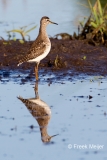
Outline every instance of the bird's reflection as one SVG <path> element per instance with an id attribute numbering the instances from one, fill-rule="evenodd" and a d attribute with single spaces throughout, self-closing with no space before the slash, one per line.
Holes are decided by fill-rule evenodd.
<path id="1" fill-rule="evenodd" d="M 52 137 L 56 136 L 58 134 L 51 136 L 49 136 L 47 132 L 48 123 L 49 123 L 51 116 L 51 110 L 49 106 L 43 101 L 40 99 L 38 91 L 38 82 L 36 82 L 35 87 L 35 98 L 33 98 L 25 99 L 19 96 L 18 99 L 20 99 L 25 105 L 33 116 L 37 121 L 39 125 L 41 134 L 41 138 L 43 142 L 48 142 L 50 141 Z"/>

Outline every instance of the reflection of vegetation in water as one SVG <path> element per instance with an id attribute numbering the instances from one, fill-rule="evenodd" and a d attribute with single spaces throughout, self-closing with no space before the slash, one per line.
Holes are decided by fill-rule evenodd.
<path id="1" fill-rule="evenodd" d="M 82 30 L 81 36 L 84 36 L 84 38 L 96 40 L 97 42 L 101 42 L 104 43 L 104 40 L 107 39 L 107 3 L 104 7 L 104 9 L 102 6 L 100 2 L 100 0 L 97 0 L 94 5 L 93 7 L 92 3 L 89 1 L 91 0 L 88 0 L 89 5 L 91 12 L 91 14 L 86 23 L 84 26 L 84 28 L 83 25 L 82 21 L 80 24 L 83 28 L 83 31 Z"/>
<path id="2" fill-rule="evenodd" d="M 31 31 L 33 30 L 38 26 L 33 26 L 33 27 L 27 30 L 26 30 L 29 25 L 27 26 L 20 27 L 20 29 L 15 29 L 8 31 L 6 31 L 10 40 L 11 36 L 12 37 L 11 33 L 19 33 L 20 34 L 22 38 L 21 42 L 24 41 L 25 41 L 25 36 L 27 36 L 28 38 L 28 40 L 30 40 L 30 36 L 27 34 Z M 13 36 L 13 40 L 16 40 L 15 35 Z M 31 25 L 31 24 L 30 23 L 30 25 Z"/>

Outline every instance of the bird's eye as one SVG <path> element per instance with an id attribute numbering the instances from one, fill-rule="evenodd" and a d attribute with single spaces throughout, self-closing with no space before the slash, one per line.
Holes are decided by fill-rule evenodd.
<path id="1" fill-rule="evenodd" d="M 47 21 L 49 21 L 48 18 Z"/>

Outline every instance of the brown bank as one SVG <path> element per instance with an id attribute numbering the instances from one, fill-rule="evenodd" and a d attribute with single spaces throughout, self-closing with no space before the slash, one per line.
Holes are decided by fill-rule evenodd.
<path id="1" fill-rule="evenodd" d="M 89 44 L 84 40 L 65 40 L 51 39 L 52 46 L 51 51 L 47 57 L 41 61 L 39 69 L 43 69 L 42 75 L 43 74 L 47 74 L 48 72 L 52 72 L 56 74 L 56 75 L 60 75 L 65 76 L 69 74 L 73 75 L 77 75 L 82 73 L 88 75 L 99 75 L 106 76 L 107 74 L 107 48 L 104 46 L 94 46 Z M 34 76 L 33 72 L 35 64 L 33 63 L 25 63 L 18 67 L 17 64 L 21 56 L 26 54 L 28 50 L 33 42 L 32 41 L 28 42 L 24 42 L 22 45 L 19 41 L 20 40 L 14 41 L 2 41 L 1 39 L 0 44 L 0 68 L 1 72 L 2 70 L 11 71 L 9 70 L 24 72 L 22 73 L 29 71 L 30 75 Z M 68 72 L 71 71 L 70 73 Z"/>

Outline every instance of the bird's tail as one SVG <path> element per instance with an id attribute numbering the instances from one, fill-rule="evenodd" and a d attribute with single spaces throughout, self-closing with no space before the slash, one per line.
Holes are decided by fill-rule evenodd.
<path id="1" fill-rule="evenodd" d="M 20 96 L 16 97 L 24 103 L 27 101 Z"/>
<path id="2" fill-rule="evenodd" d="M 17 65 L 18 66 L 20 66 L 22 63 L 27 62 L 28 58 L 25 56 L 26 57 L 22 57 L 22 59 L 20 59 Z"/>
<path id="3" fill-rule="evenodd" d="M 19 62 L 17 65 L 18 66 L 20 66 L 22 63 Z"/>
<path id="4" fill-rule="evenodd" d="M 22 57 L 22 59 L 20 59 L 17 65 L 18 66 L 25 62 L 27 62 L 29 59 L 29 55 Z"/>
<path id="5" fill-rule="evenodd" d="M 29 105 L 31 102 L 27 99 L 25 99 L 20 96 L 17 97 L 17 98 L 22 101 L 25 105 Z"/>

